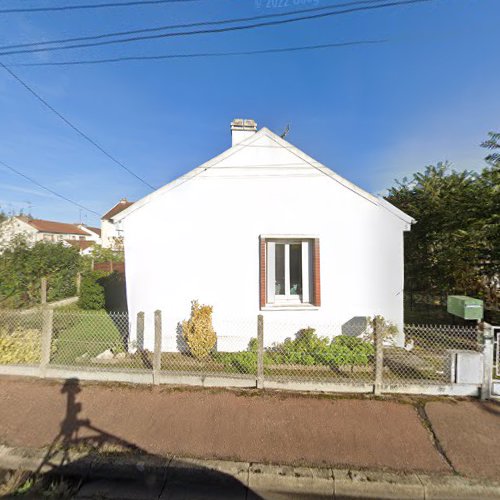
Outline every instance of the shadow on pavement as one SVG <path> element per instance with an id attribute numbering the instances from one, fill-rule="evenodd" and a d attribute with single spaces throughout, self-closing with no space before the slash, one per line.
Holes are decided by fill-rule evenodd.
<path id="1" fill-rule="evenodd" d="M 168 499 L 185 498 L 247 498 L 249 492 L 245 484 L 226 472 L 204 466 L 199 462 L 174 459 L 151 454 L 135 445 L 93 425 L 89 419 L 81 418 L 82 404 L 76 400 L 83 390 L 78 379 L 67 379 L 60 392 L 66 395 L 66 412 L 60 426 L 60 431 L 53 441 L 35 473 L 18 475 L 23 480 L 14 491 L 0 493 L 0 498 L 9 498 L 15 493 L 15 498 L 121 498 Z M 255 493 L 251 493 L 252 498 L 260 498 Z"/>

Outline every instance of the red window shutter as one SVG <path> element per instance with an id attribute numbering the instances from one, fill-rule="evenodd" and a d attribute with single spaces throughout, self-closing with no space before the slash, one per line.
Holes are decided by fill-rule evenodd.
<path id="1" fill-rule="evenodd" d="M 314 305 L 319 307 L 321 304 L 321 291 L 320 268 L 320 247 L 319 238 L 315 238 L 313 242 L 313 294 L 312 296 Z"/>
<path id="2" fill-rule="evenodd" d="M 266 303 L 266 239 L 261 237 L 259 242 L 260 248 L 260 264 L 260 308 L 265 307 Z"/>

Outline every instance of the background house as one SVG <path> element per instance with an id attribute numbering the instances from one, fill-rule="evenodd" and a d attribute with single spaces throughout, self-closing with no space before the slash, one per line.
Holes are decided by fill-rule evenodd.
<path id="1" fill-rule="evenodd" d="M 101 236 L 102 246 L 105 248 L 110 248 L 114 250 L 123 250 L 123 236 L 118 224 L 114 222 L 113 218 L 126 209 L 131 206 L 134 202 L 130 202 L 125 198 L 123 198 L 101 217 Z"/>
<path id="2" fill-rule="evenodd" d="M 78 224 L 78 228 L 82 230 L 87 233 L 90 237 L 90 241 L 92 241 L 98 244 L 101 244 L 101 229 L 96 227 L 88 226 L 84 224 Z"/>
<path id="3" fill-rule="evenodd" d="M 266 344 L 281 340 L 308 326 L 315 327 L 319 334 L 331 336 L 347 332 L 350 325 L 362 323 L 365 317 L 380 314 L 400 327 L 399 344 L 403 343 L 403 233 L 411 228 L 412 219 L 389 203 L 366 192 L 338 175 L 266 128 L 257 131 L 254 120 L 235 120 L 232 124 L 232 147 L 211 160 L 132 205 L 114 217 L 115 224 L 121 222 L 125 237 L 126 275 L 128 308 L 133 318 L 140 310 L 146 313 L 145 338 L 137 341 L 151 350 L 153 343 L 153 310 L 160 309 L 163 314 L 163 345 L 166 350 L 175 350 L 179 322 L 188 317 L 192 299 L 213 306 L 219 349 L 234 350 L 244 348 L 250 338 L 256 336 L 256 316 L 263 313 L 266 326 Z"/>
<path id="4" fill-rule="evenodd" d="M 16 237 L 20 236 L 24 237 L 29 244 L 33 244 L 39 241 L 43 241 L 57 243 L 62 243 L 84 241 L 92 242 L 96 240 L 97 235 L 93 232 L 83 229 L 75 224 L 65 223 L 40 219 L 34 219 L 27 216 L 14 216 L 3 222 L 0 234 L 0 248 L 5 246 Z"/>

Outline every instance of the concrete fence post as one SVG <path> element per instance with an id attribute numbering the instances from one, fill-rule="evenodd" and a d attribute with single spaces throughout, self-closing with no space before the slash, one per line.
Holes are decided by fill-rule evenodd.
<path id="1" fill-rule="evenodd" d="M 47 368 L 50 362 L 51 346 L 53 330 L 53 309 L 43 308 L 42 311 L 42 319 L 41 342 L 40 370 L 40 377 L 45 377 Z"/>
<path id="2" fill-rule="evenodd" d="M 263 389 L 264 385 L 264 322 L 263 315 L 259 313 L 257 324 L 257 377 L 256 384 L 258 389 Z"/>
<path id="3" fill-rule="evenodd" d="M 140 311 L 142 312 L 137 313 L 136 328 L 136 341 L 138 350 L 143 351 L 144 349 L 144 331 L 145 319 L 144 312 Z"/>
<path id="4" fill-rule="evenodd" d="M 41 304 L 44 305 L 47 303 L 47 279 L 46 277 L 42 277 L 41 280 Z"/>
<path id="5" fill-rule="evenodd" d="M 161 369 L 161 360 L 162 338 L 162 324 L 161 311 L 157 309 L 154 313 L 154 328 L 155 332 L 154 343 L 153 366 L 153 382 L 155 385 L 159 384 L 159 377 Z"/>
<path id="6" fill-rule="evenodd" d="M 490 399 L 491 395 L 493 372 L 494 350 L 494 334 L 493 327 L 487 323 L 483 323 L 483 376 L 480 397 L 481 400 L 485 400 Z"/>
<path id="7" fill-rule="evenodd" d="M 375 396 L 381 395 L 382 390 L 383 378 L 383 342 L 384 330 L 382 322 L 380 316 L 375 316 L 373 323 L 373 332 L 375 348 L 375 370 L 374 393 Z"/>
<path id="8" fill-rule="evenodd" d="M 81 274 L 79 271 L 76 275 L 76 294 L 79 298 L 80 295 L 81 287 Z"/>

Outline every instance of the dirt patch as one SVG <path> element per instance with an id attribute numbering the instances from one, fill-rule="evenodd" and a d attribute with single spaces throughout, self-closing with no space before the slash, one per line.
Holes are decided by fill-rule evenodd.
<path id="1" fill-rule="evenodd" d="M 480 477 L 496 479 L 500 478 L 500 404 L 493 402 L 468 401 L 459 403 L 445 402 L 431 402 L 426 405 L 426 412 L 435 434 L 444 452 L 457 472 L 472 477 Z"/>
<path id="2" fill-rule="evenodd" d="M 48 447 L 58 435 L 69 436 L 75 446 L 88 436 L 101 443 L 107 440 L 142 449 L 151 454 L 223 459 L 299 465 L 303 464 L 434 472 L 451 471 L 433 445 L 430 434 L 421 423 L 415 408 L 409 404 L 371 399 L 332 399 L 298 395 L 277 396 L 273 393 L 259 393 L 251 397 L 243 397 L 232 391 L 186 390 L 172 390 L 127 386 L 102 386 L 95 384 L 72 385 L 36 380 L 21 380 L 0 377 L 0 439 L 11 446 Z"/>

